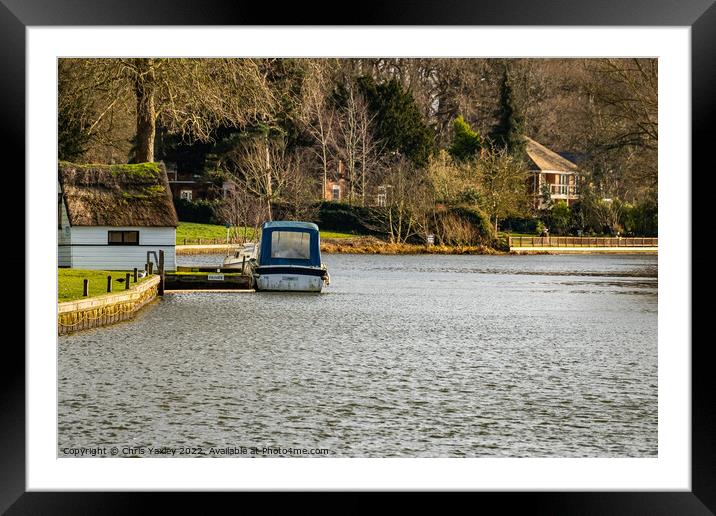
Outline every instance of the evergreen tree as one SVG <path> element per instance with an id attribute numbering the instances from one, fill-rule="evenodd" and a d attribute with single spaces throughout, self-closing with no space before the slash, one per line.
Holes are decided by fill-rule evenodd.
<path id="1" fill-rule="evenodd" d="M 499 149 L 504 149 L 510 154 L 519 159 L 524 158 L 525 148 L 525 141 L 523 136 L 524 130 L 524 119 L 516 107 L 512 88 L 510 82 L 507 68 L 505 67 L 499 90 L 499 103 L 496 111 L 497 123 L 493 126 L 489 137 L 494 148 Z"/>
<path id="2" fill-rule="evenodd" d="M 395 79 L 377 85 L 371 77 L 363 76 L 358 81 L 361 90 L 365 95 L 371 109 L 376 114 L 375 132 L 376 139 L 380 140 L 388 152 L 400 152 L 418 166 L 425 165 L 434 150 L 435 142 L 434 130 L 426 123 L 418 105 L 410 92 L 404 90 L 399 82 Z"/>
<path id="3" fill-rule="evenodd" d="M 452 141 L 449 150 L 450 154 L 455 158 L 459 160 L 465 160 L 476 156 L 480 151 L 482 147 L 482 139 L 479 134 L 472 129 L 462 116 L 458 116 L 453 123 L 454 132 Z"/>

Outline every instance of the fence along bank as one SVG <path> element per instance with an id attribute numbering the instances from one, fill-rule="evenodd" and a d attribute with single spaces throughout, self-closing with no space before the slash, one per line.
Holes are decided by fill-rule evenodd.
<path id="1" fill-rule="evenodd" d="M 658 252 L 658 238 L 653 237 L 537 237 L 509 236 L 508 241 L 511 252 L 545 251 L 550 252 Z"/>

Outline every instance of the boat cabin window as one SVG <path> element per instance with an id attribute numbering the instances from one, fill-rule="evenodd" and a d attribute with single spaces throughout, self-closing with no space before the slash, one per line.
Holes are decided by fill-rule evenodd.
<path id="1" fill-rule="evenodd" d="M 307 260 L 310 259 L 310 233 L 295 231 L 273 231 L 271 243 L 271 258 L 303 259 Z"/>

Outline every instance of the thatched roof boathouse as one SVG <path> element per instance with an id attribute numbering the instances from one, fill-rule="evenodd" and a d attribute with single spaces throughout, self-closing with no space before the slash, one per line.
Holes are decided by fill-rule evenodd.
<path id="1" fill-rule="evenodd" d="M 60 161 L 58 168 L 58 266 L 86 269 L 129 270 L 135 267 L 142 269 L 147 259 L 147 251 L 165 251 L 165 270 L 176 269 L 175 254 L 176 228 L 178 223 L 165 170 L 157 163 L 147 163 L 132 165 L 81 165 Z"/>

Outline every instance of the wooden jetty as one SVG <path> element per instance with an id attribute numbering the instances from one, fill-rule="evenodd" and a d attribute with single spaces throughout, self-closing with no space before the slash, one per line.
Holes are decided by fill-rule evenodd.
<path id="1" fill-rule="evenodd" d="M 160 278 L 158 294 L 162 295 L 167 291 L 202 291 L 211 292 L 220 291 L 245 292 L 254 290 L 254 280 L 250 269 L 245 262 L 241 268 L 229 268 L 205 266 L 178 266 L 175 271 L 166 271 L 164 267 L 164 253 L 159 250 L 158 265 L 158 271 Z M 151 275 L 152 263 L 147 262 L 147 269 Z"/>
<path id="2" fill-rule="evenodd" d="M 247 267 L 243 273 L 240 269 L 230 268 L 195 266 L 179 266 L 177 270 L 164 273 L 164 291 L 189 291 L 193 290 L 212 291 L 224 291 L 228 290 L 243 291 L 253 289 L 253 278 Z"/>

